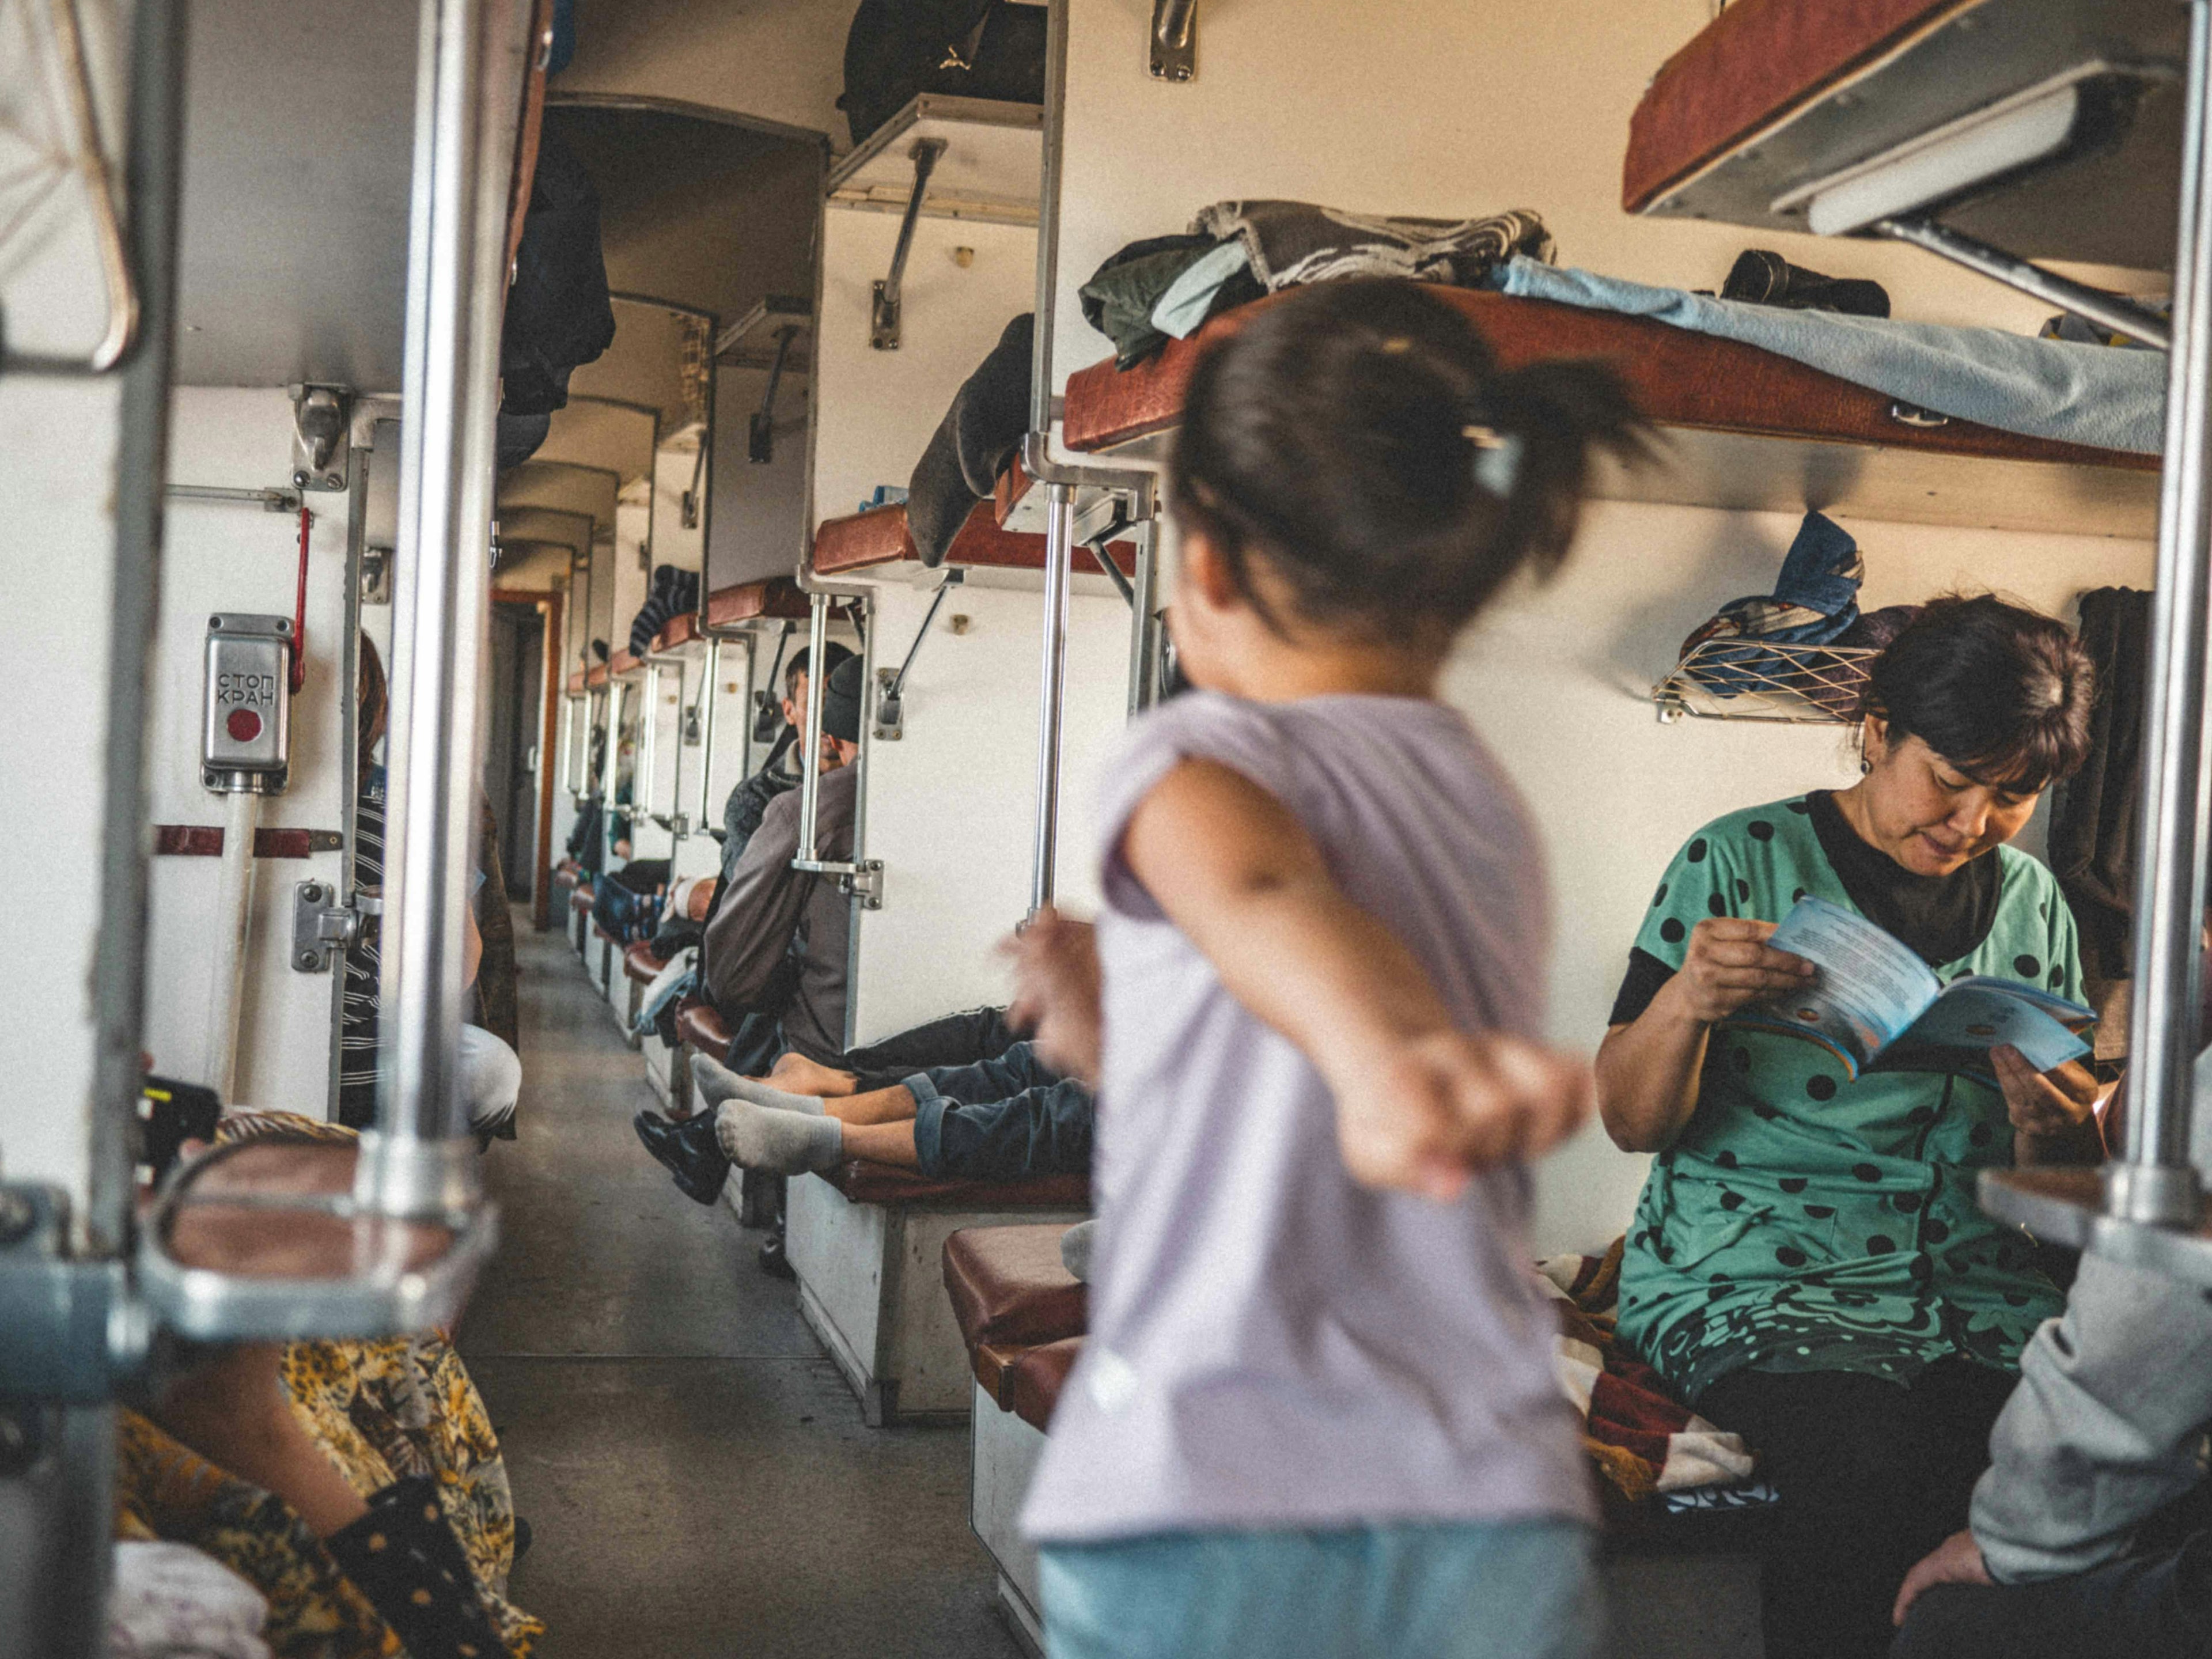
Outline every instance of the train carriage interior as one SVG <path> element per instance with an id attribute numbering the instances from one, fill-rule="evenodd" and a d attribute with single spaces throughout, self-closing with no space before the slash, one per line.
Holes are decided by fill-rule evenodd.
<path id="1" fill-rule="evenodd" d="M 2203 1654 L 2212 1639 L 2212 0 L 0 0 L 0 625 L 21 699 L 0 735 L 11 896 L 0 925 L 0 1659 L 1742 1659 Z"/>

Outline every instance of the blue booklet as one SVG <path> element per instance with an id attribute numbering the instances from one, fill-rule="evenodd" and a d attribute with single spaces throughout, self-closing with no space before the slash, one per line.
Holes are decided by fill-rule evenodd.
<path id="1" fill-rule="evenodd" d="M 1991 1048 L 2010 1044 L 2039 1072 L 2047 1072 L 2091 1052 L 2083 1035 L 2096 1024 L 2093 1011 L 2030 984 L 1986 975 L 1965 976 L 1946 986 L 1911 949 L 1864 917 L 1825 900 L 1809 896 L 1799 902 L 1767 941 L 1771 947 L 1811 961 L 1820 971 L 1805 986 L 1773 1001 L 1751 1005 L 1730 1018 L 1739 1026 L 1805 1037 L 1834 1052 L 1854 1079 L 1869 1070 L 1956 1073 L 1995 1083 Z"/>

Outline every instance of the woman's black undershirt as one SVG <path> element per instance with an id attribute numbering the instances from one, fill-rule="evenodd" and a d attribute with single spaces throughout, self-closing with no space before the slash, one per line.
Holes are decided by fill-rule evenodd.
<path id="1" fill-rule="evenodd" d="M 1982 854 L 1948 876 L 1917 875 L 1856 836 L 1837 806 L 1831 791 L 1807 794 L 1810 821 L 1824 853 L 1852 902 L 1871 921 L 1905 943 L 1932 967 L 1959 959 L 1978 947 L 1994 926 L 2002 895 L 2002 863 L 1993 853 Z M 1676 969 L 1644 951 L 1634 948 L 1608 1024 L 1627 1024 L 1639 1017 Z"/>

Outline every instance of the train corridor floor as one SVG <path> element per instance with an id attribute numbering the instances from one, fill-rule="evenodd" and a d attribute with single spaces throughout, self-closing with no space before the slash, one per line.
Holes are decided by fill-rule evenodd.
<path id="1" fill-rule="evenodd" d="M 458 1340 L 501 1435 L 519 1512 L 531 1522 L 534 1542 L 512 1579 L 512 1599 L 547 1621 L 543 1659 L 1006 1659 L 1018 1652 L 993 1611 L 994 1570 L 967 1526 L 968 1435 L 948 1428 L 868 1430 L 848 1389 L 799 1316 L 794 1287 L 758 1270 L 759 1234 L 741 1230 L 727 1207 L 692 1205 L 636 1143 L 629 1119 L 653 1100 L 639 1055 L 628 1048 L 561 933 L 535 933 L 518 911 L 521 1054 L 526 1073 L 517 1141 L 496 1143 L 485 1158 L 485 1182 L 501 1206 L 503 1241 L 468 1310 Z"/>

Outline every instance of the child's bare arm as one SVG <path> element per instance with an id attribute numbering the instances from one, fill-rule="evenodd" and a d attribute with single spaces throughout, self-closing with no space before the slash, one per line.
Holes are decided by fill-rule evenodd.
<path id="1" fill-rule="evenodd" d="M 1395 934 L 1344 895 L 1300 823 L 1274 797 L 1230 767 L 1194 759 L 1177 765 L 1133 813 L 1122 845 L 1128 866 L 1171 920 L 1212 963 L 1226 987 L 1255 1015 L 1293 1042 L 1329 1083 L 1337 1098 L 1340 1145 L 1349 1170 L 1362 1182 L 1449 1197 L 1462 1188 L 1469 1171 L 1545 1151 L 1574 1131 L 1589 1110 L 1591 1086 L 1585 1066 L 1511 1037 L 1458 1032 L 1425 972 Z"/>
<path id="2" fill-rule="evenodd" d="M 1099 1073 L 1101 979 L 1093 925 L 1066 918 L 1050 905 L 1039 909 L 1026 928 L 1001 947 L 1015 962 L 1017 988 L 1008 1014 L 1015 1027 L 1030 1030 L 1038 1052 L 1048 1064 L 1067 1076 L 1094 1084 Z"/>

